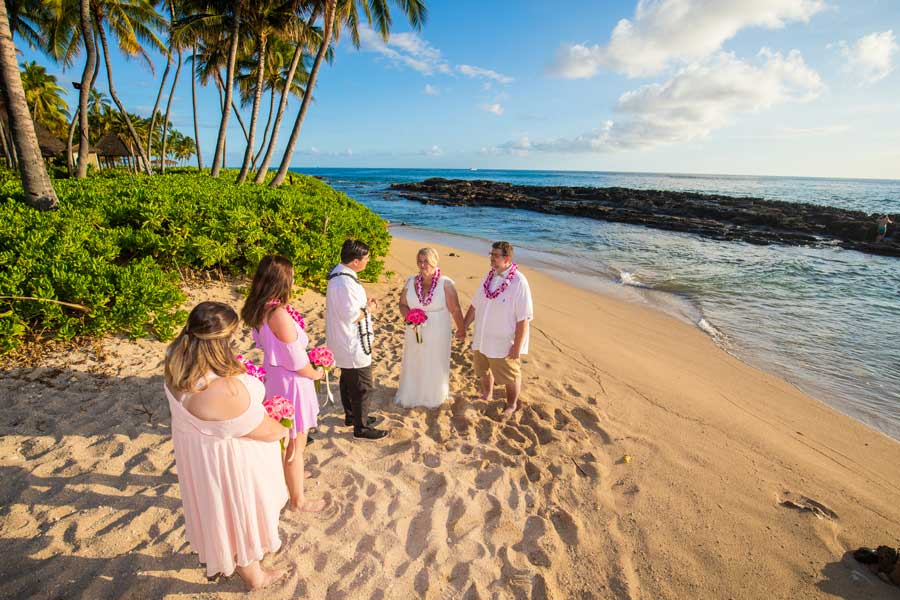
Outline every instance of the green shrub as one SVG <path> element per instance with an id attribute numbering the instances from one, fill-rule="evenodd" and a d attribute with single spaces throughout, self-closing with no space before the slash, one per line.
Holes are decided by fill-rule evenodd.
<path id="1" fill-rule="evenodd" d="M 44 301 L 0 299 L 0 354 L 14 348 L 27 332 L 49 334 L 61 339 L 120 331 L 137 338 L 151 333 L 164 339 L 170 337 L 184 317 L 175 310 L 182 301 L 177 270 L 197 271 L 214 270 L 233 274 L 252 273 L 262 256 L 277 252 L 293 260 L 298 284 L 323 290 L 328 270 L 338 262 L 341 244 L 346 237 L 362 238 L 370 245 L 373 257 L 363 277 L 378 278 L 390 240 L 383 220 L 368 209 L 312 177 L 293 175 L 294 184 L 275 190 L 251 184 L 234 185 L 231 172 L 218 179 L 189 170 L 173 174 L 148 176 L 123 174 L 54 181 L 61 205 L 56 212 L 38 212 L 22 204 L 20 180 L 8 171 L 0 172 L 0 296 L 34 297 Z M 86 306 L 88 312 L 45 301 L 54 300 Z"/>

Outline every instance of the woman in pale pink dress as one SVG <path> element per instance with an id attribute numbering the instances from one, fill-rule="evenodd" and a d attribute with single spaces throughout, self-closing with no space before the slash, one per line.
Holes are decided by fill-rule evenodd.
<path id="1" fill-rule="evenodd" d="M 248 297 L 241 311 L 242 318 L 253 330 L 254 342 L 264 351 L 265 385 L 266 398 L 281 395 L 294 404 L 295 414 L 290 432 L 290 439 L 283 462 L 284 474 L 290 497 L 290 509 L 303 512 L 317 512 L 324 508 L 324 499 L 307 499 L 304 492 L 304 453 L 309 429 L 316 427 L 319 408 L 314 381 L 324 377 L 324 370 L 311 366 L 307 353 L 308 340 L 302 318 L 289 305 L 294 276 L 292 264 L 283 256 L 271 255 L 262 259 L 254 276 Z"/>
<path id="2" fill-rule="evenodd" d="M 219 573 L 229 576 L 236 570 L 250 589 L 259 589 L 282 577 L 285 571 L 263 569 L 259 562 L 267 552 L 277 552 L 281 544 L 278 533 L 279 514 L 288 497 L 281 474 L 280 448 L 277 442 L 288 435 L 288 430 L 266 414 L 263 407 L 264 389 L 261 382 L 246 374 L 244 366 L 236 360 L 231 338 L 239 323 L 237 314 L 230 306 L 216 302 L 202 302 L 193 309 L 183 330 L 167 350 L 165 364 L 165 390 L 171 413 L 171 425 L 179 486 L 184 510 L 186 537 L 211 577 Z"/>

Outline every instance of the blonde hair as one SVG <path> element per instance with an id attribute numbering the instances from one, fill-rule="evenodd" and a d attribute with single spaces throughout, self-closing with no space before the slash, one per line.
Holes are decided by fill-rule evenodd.
<path id="1" fill-rule="evenodd" d="M 439 255 L 435 248 L 430 247 L 426 247 L 420 249 L 417 254 L 417 257 L 422 256 L 426 257 L 429 265 L 433 267 L 438 267 Z"/>
<path id="2" fill-rule="evenodd" d="M 206 388 L 205 377 L 211 372 L 221 377 L 236 375 L 246 370 L 236 358 L 231 342 L 231 338 L 239 323 L 238 315 L 231 307 L 223 303 L 207 301 L 199 304 L 191 311 L 186 324 L 178 336 L 167 349 L 165 361 L 164 374 L 166 386 L 174 394 L 199 391 Z"/>

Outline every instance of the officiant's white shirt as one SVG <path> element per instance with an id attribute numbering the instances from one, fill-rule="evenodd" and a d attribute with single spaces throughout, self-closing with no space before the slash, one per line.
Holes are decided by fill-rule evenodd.
<path id="1" fill-rule="evenodd" d="M 472 348 L 491 358 L 503 358 L 508 355 L 514 341 L 517 322 L 533 319 L 533 303 L 529 285 L 524 275 L 517 270 L 506 290 L 494 299 L 487 298 L 483 286 L 479 286 L 472 302 L 475 311 L 474 330 Z M 496 291 L 508 275 L 508 269 L 499 275 L 494 272 L 490 285 L 490 292 Z M 520 351 L 522 355 L 528 353 L 529 335 L 526 331 Z"/>
<path id="2" fill-rule="evenodd" d="M 353 276 L 338 276 L 328 280 L 326 296 L 326 338 L 328 347 L 332 350 L 335 360 L 335 365 L 340 368 L 360 368 L 370 366 L 372 357 L 363 352 L 359 334 L 359 325 L 352 322 L 358 318 L 361 310 L 367 306 L 367 295 L 362 285 L 358 282 L 357 275 L 351 268 L 339 263 L 330 273 L 346 273 Z M 368 331 L 373 332 L 371 318 L 367 315 L 362 325 L 365 332 L 368 322 Z"/>

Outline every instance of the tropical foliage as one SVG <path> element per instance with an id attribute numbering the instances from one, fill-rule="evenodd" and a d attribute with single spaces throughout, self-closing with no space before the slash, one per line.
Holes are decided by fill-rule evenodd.
<path id="1" fill-rule="evenodd" d="M 298 284 L 323 289 L 328 271 L 339 260 L 341 243 L 347 236 L 367 240 L 374 256 L 363 276 L 375 279 L 381 272 L 390 239 L 384 222 L 375 213 L 312 177 L 292 176 L 293 183 L 274 190 L 261 186 L 243 186 L 185 169 L 177 173 L 149 176 L 112 174 L 106 177 L 55 180 L 61 209 L 51 212 L 34 211 L 20 202 L 21 181 L 10 171 L 0 171 L 0 354 L 17 346 L 26 334 L 40 334 L 64 339 L 119 331 L 135 337 L 152 334 L 166 339 L 185 318 L 177 309 L 182 301 L 179 274 L 201 271 L 250 274 L 264 255 L 277 252 L 292 259 Z"/>
<path id="2" fill-rule="evenodd" d="M 308 110 L 321 64 L 334 58 L 334 47 L 343 33 L 358 47 L 360 24 L 367 23 L 387 41 L 393 21 L 391 6 L 397 7 L 413 28 L 421 28 L 426 18 L 425 0 L 207 0 L 55 0 L 46 2 L 31 0 L 6 0 L 12 34 L 66 69 L 84 60 L 78 107 L 71 121 L 61 94 L 65 93 L 39 64 L 26 64 L 31 115 L 61 137 L 68 121 L 69 156 L 73 154 L 73 139 L 79 139 L 78 166 L 69 165 L 76 177 L 85 177 L 88 143 L 101 137 L 92 128 L 107 133 L 114 129 L 135 153 L 135 162 L 149 175 L 154 165 L 164 173 L 167 156 L 183 161 L 190 145 L 181 133 L 170 140 L 169 118 L 182 64 L 190 64 L 195 136 L 198 129 L 194 86 L 212 84 L 219 90 L 221 115 L 211 173 L 216 178 L 224 165 L 226 130 L 233 111 L 244 134 L 243 160 L 237 179 L 240 184 L 248 179 L 277 186 L 283 183 Z M 111 60 L 112 45 L 125 56 L 142 61 L 155 76 L 152 52 L 161 53 L 166 59 L 154 105 L 147 124 L 126 109 L 117 94 Z M 292 97 L 301 103 L 275 177 L 268 177 L 286 108 Z M 95 86 L 99 71 L 105 71 L 108 92 L 118 116 L 98 112 Z M 173 62 L 174 76 L 162 116 L 159 112 Z M 249 113 L 249 122 L 245 122 L 232 96 L 236 94 Z M 7 164 L 16 162 L 7 149 Z M 169 152 L 170 141 L 179 147 Z"/>

